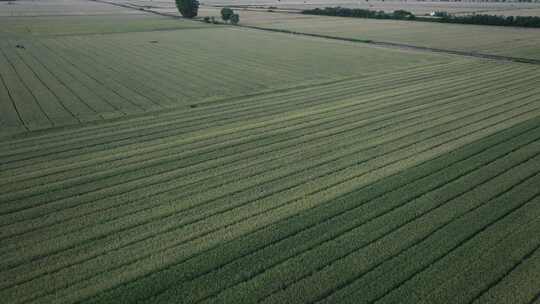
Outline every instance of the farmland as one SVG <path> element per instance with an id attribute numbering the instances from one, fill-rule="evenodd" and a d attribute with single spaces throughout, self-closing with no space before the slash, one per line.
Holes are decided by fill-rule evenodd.
<path id="1" fill-rule="evenodd" d="M 318 7 L 337 6 L 351 8 L 357 8 L 389 12 L 401 9 L 410 11 L 417 15 L 425 15 L 435 11 L 445 11 L 454 14 L 493 14 L 509 16 L 540 16 L 540 1 L 535 1 L 531 2 L 505 1 L 496 2 L 492 1 L 427 1 L 405 0 L 373 0 L 365 1 L 343 0 L 313 0 L 309 1 L 301 0 L 205 0 L 200 2 L 205 6 L 228 6 L 250 8 L 276 8 L 288 10 L 295 10 L 310 9 Z M 173 1 L 164 0 L 114 0 L 115 2 L 162 9 L 169 9 L 174 7 Z"/>
<path id="2" fill-rule="evenodd" d="M 370 49 L 358 54 L 356 47 L 342 44 L 331 51 L 320 53 L 321 49 L 334 47 L 334 42 L 315 42 L 309 39 L 294 40 L 280 34 L 270 42 L 266 33 L 262 35 L 252 31 L 215 28 L 199 22 L 177 21 L 177 32 L 167 28 L 160 31 L 154 30 L 160 23 L 152 23 L 150 31 L 109 35 L 89 35 L 88 31 L 103 33 L 101 22 L 94 28 L 87 28 L 75 35 L 76 27 L 67 27 L 72 34 L 51 35 L 51 29 L 56 29 L 58 25 L 54 23 L 47 27 L 37 22 L 32 25 L 37 28 L 29 35 L 18 34 L 17 27 L 13 26 L 12 36 L 0 41 L 0 67 L 4 85 L 1 89 L 4 96 L 11 94 L 12 104 L 4 103 L 5 110 L 1 112 L 2 120 L 10 122 L 13 128 L 39 129 L 182 106 L 187 109 L 193 104 L 260 91 L 371 74 L 391 63 L 391 70 L 447 62 L 449 58 L 440 58 L 418 54 L 404 55 L 394 51 L 386 52 L 386 62 L 374 62 L 367 64 L 362 59 L 377 55 L 378 49 Z M 333 64 L 322 67 L 315 63 L 329 60 L 337 58 Z M 190 61 L 176 59 L 183 57 L 190 56 Z M 177 86 L 178 81 L 184 82 L 184 86 Z M 290 57 L 291 50 L 297 54 Z"/>
<path id="3" fill-rule="evenodd" d="M 243 24 L 273 29 L 293 31 L 312 34 L 319 34 L 342 38 L 348 38 L 405 44 L 415 46 L 508 56 L 535 59 L 540 59 L 540 29 L 536 28 L 498 27 L 475 25 L 451 24 L 418 22 L 391 20 L 385 20 L 315 16 L 275 12 L 271 13 L 259 11 L 238 10 Z M 209 8 L 202 10 L 202 15 L 219 16 L 219 9 Z"/>
<path id="4" fill-rule="evenodd" d="M 0 17 L 0 125 L 0 298 L 6 303 L 522 303 L 540 302 L 540 65 L 425 52 L 169 18 L 101 3 L 83 1 L 66 4 L 45 0 L 32 18 L 32 2 L 21 1 L 10 16 Z M 63 7 L 62 15 L 52 14 L 56 7 Z"/>
<path id="5" fill-rule="evenodd" d="M 379 42 L 396 43 L 422 47 L 515 57 L 540 60 L 540 28 L 498 27 L 475 25 L 451 24 L 369 19 L 331 17 L 325 16 L 303 15 L 293 10 L 276 10 L 270 13 L 265 10 L 249 9 L 237 10 L 244 25 L 253 26 L 277 30 L 285 30 L 303 33 L 316 34 L 348 39 L 371 40 Z M 150 7 L 151 10 L 167 14 L 178 15 L 177 10 L 172 3 L 140 0 L 111 0 L 117 3 L 132 5 L 136 7 Z M 203 7 L 200 12 L 201 16 L 219 16 L 220 8 L 208 7 Z M 521 14 L 515 13 L 510 15 L 536 15 L 535 11 L 522 9 Z M 471 3 L 475 5 L 492 5 L 495 3 Z M 410 9 L 407 5 L 394 9 Z"/>

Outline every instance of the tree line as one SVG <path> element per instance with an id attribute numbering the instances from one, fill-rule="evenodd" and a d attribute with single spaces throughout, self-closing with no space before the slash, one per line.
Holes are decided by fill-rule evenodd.
<path id="1" fill-rule="evenodd" d="M 469 24 L 484 25 L 507 26 L 527 27 L 540 28 L 540 17 L 532 16 L 503 16 L 480 14 L 476 15 L 472 15 L 458 16 L 448 15 L 438 18 L 433 18 L 432 17 L 433 21 L 447 23 Z M 422 19 L 428 19 L 427 17 Z"/>
<path id="2" fill-rule="evenodd" d="M 485 25 L 506 26 L 531 27 L 540 28 L 540 17 L 532 16 L 502 16 L 479 14 L 460 16 L 456 16 L 443 12 L 436 12 L 434 17 L 422 17 L 416 16 L 410 12 L 403 10 L 398 10 L 391 13 L 387 13 L 383 11 L 373 11 L 364 9 L 336 7 L 327 7 L 323 9 L 318 8 L 305 10 L 301 12 L 303 14 L 361 18 L 384 19 L 407 20 L 413 20 L 427 22 L 452 23 L 465 24 Z"/>
<path id="3" fill-rule="evenodd" d="M 363 9 L 355 9 L 339 7 L 327 7 L 323 9 L 318 8 L 305 10 L 301 11 L 302 14 L 315 15 L 335 16 L 342 17 L 368 18 L 379 19 L 415 19 L 416 17 L 410 12 L 403 10 L 398 10 L 391 13 L 387 13 L 383 11 L 375 11 Z"/>

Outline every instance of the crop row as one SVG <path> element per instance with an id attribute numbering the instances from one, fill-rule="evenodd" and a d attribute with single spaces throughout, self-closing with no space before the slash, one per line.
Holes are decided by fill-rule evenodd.
<path id="1" fill-rule="evenodd" d="M 424 143 L 423 143 L 413 150 L 410 151 L 415 153 L 411 154 L 411 157 L 414 156 L 418 157 L 418 155 L 414 155 L 417 153 L 423 150 L 417 150 L 422 146 L 430 147 L 428 148 L 431 149 L 433 148 L 428 145 L 425 145 L 431 141 L 426 140 L 430 137 L 424 137 L 416 135 L 414 141 L 410 142 L 413 144 L 418 141 L 422 141 L 422 139 L 425 139 Z M 499 110 L 489 116 L 486 117 L 486 122 L 488 122 L 491 120 L 494 122 L 498 121 L 488 118 L 491 116 L 494 118 L 501 116 L 495 113 L 500 112 L 504 114 L 501 118 L 508 117 L 509 113 L 505 111 L 501 112 L 504 108 L 505 107 L 501 107 Z M 457 129 L 461 129 L 465 131 L 471 132 L 475 133 L 474 128 L 470 128 L 475 125 L 475 119 L 479 119 L 478 118 L 474 118 L 469 124 L 468 129 L 464 127 L 468 125 L 467 124 Z M 398 149 L 404 146 L 394 146 L 396 147 L 392 147 L 395 152 L 396 150 L 396 156 L 398 156 L 397 152 L 399 152 L 399 156 L 404 157 L 410 157 L 408 156 L 409 154 L 404 152 L 408 150 L 404 150 Z M 440 137 L 438 138 L 445 139 L 446 136 L 447 137 L 446 139 L 447 141 L 452 139 L 452 136 L 448 137 L 449 130 L 446 128 L 441 127 L 441 131 L 445 131 L 441 134 L 444 134 L 444 136 L 440 135 L 433 138 L 435 138 Z M 342 173 L 349 171 L 354 174 L 354 170 L 350 170 L 355 168 L 354 167 L 350 167 L 350 164 L 346 163 L 342 163 L 347 167 L 342 168 L 346 170 Z M 335 180 L 336 175 L 332 173 L 325 177 L 328 181 Z M 464 133 L 455 133 L 456 138 L 460 138 L 460 140 L 464 140 L 463 137 Z M 230 203 L 227 203 L 227 201 L 234 202 L 229 199 L 227 199 L 227 200 L 219 204 L 225 204 L 223 205 L 228 207 L 226 208 L 230 208 Z M 314 189 L 320 188 L 321 186 L 321 182 L 323 182 L 323 180 L 317 182 L 317 184 L 313 184 Z M 290 198 L 292 193 L 293 192 L 291 192 L 287 190 L 282 194 Z M 265 206 L 265 208 L 268 208 L 268 204 L 270 201 L 264 204 L 264 200 L 259 203 L 257 203 L 261 206 Z M 524 114 L 518 114 L 521 113 L 527 113 L 521 111 L 526 111 L 527 107 L 524 108 L 524 109 L 517 112 L 516 115 L 520 116 Z M 373 155 L 375 156 L 384 151 L 385 150 L 379 150 L 379 152 L 376 151 L 378 150 L 374 150 Z M 248 212 L 246 218 L 249 218 L 253 215 L 250 215 L 252 211 L 249 211 L 249 209 L 247 209 Z M 279 201 L 278 196 L 272 195 L 274 196 L 272 201 Z M 477 125 L 479 126 L 483 126 L 483 128 L 484 128 L 490 125 L 489 124 L 487 125 L 484 123 Z M 170 219 L 171 224 L 176 223 L 174 224 L 178 224 L 177 220 L 176 222 Z M 257 191 L 252 194 L 256 194 L 258 197 L 261 194 Z M 152 231 L 157 232 L 155 229 L 147 229 L 147 231 Z M 329 169 L 332 168 L 334 172 L 335 168 L 333 166 L 329 166 Z M 245 193 L 239 193 L 239 195 L 245 196 Z M 159 237 L 164 237 L 167 235 L 165 234 L 164 234 Z M 283 183 L 277 183 L 276 186 L 278 186 Z M 160 223 L 160 225 L 163 229 L 163 223 Z M 475 116 L 471 114 L 470 113 L 471 118 Z M 201 227 L 204 227 L 204 222 L 203 222 Z M 176 237 L 174 233 L 170 235 Z M 9 258 L 5 260 L 9 263 Z M 305 193 L 306 187 L 302 192 Z M 195 229 L 194 232 L 198 231 L 198 229 Z M 399 164 L 401 168 L 403 164 Z M 464 122 L 468 121 L 465 118 Z M 437 141 L 432 142 L 437 144 Z M 374 170 L 378 167 L 373 167 Z M 376 165 L 377 161 L 373 164 Z M 430 133 L 426 133 L 427 136 Z M 434 136 L 432 134 L 431 136 L 432 138 Z M 387 152 L 391 152 L 393 150 L 391 150 Z M 258 209 L 254 209 L 255 212 Z M 235 216 L 239 216 L 236 213 Z M 503 121 L 507 119 L 508 118 L 505 118 Z M 124 238 L 122 239 L 129 240 L 125 238 Z M 344 177 L 348 175 L 347 173 Z M 235 197 L 231 198 L 231 199 L 235 199 L 233 198 Z M 383 163 L 380 164 L 384 164 L 384 161 Z M 369 165 L 368 167 L 365 168 L 369 168 Z M 301 187 L 299 190 L 302 189 Z M 444 143 L 444 142 L 445 141 L 441 142 Z M 310 177 L 313 178 L 313 176 Z M 306 185 L 309 186 L 309 185 L 310 184 Z M 201 231 L 197 232 L 200 233 L 200 232 Z M 440 145 L 440 140 L 439 143 Z M 383 160 L 382 158 L 381 161 Z M 286 187 L 285 190 L 287 189 Z M 205 208 L 207 207 L 206 205 Z M 148 228 L 150 227 L 145 227 Z M 129 231 L 132 232 L 134 231 Z"/>
<path id="2" fill-rule="evenodd" d="M 335 157 L 335 155 L 332 155 L 337 151 L 333 150 L 328 151 L 333 154 L 330 155 L 333 157 Z M 320 154 L 316 154 L 313 156 L 317 157 L 320 157 Z M 80 202 L 81 197 L 79 196 L 77 198 Z M 354 145 L 349 144 L 350 147 L 351 145 L 354 149 Z M 309 158 L 306 160 L 309 161 Z M 344 152 L 347 151 L 346 149 Z M 208 186 L 207 184 L 206 187 Z M 518 95 L 517 97 L 519 97 Z M 462 108 L 461 110 L 463 110 Z M 345 155 L 347 155 L 346 153 Z M 30 211 L 32 211 L 31 209 Z M 285 162 L 286 164 L 286 161 Z"/>
<path id="3" fill-rule="evenodd" d="M 254 116 L 258 113 L 257 118 L 269 120 L 276 113 L 283 113 L 288 110 L 298 109 L 302 106 L 311 105 L 321 105 L 324 99 L 319 102 L 308 103 L 311 96 L 317 97 L 323 89 L 333 89 L 342 95 L 334 98 L 338 100 L 347 94 L 359 93 L 358 89 L 369 90 L 365 93 L 372 93 L 386 83 L 390 84 L 392 80 L 397 80 L 396 89 L 403 86 L 397 77 L 403 73 L 397 73 L 393 76 L 388 76 L 388 81 L 381 81 L 380 77 L 369 78 L 365 84 L 358 79 L 345 82 L 342 86 L 348 86 L 347 90 L 340 91 L 339 83 L 328 87 L 323 85 L 314 92 L 308 93 L 309 89 L 296 90 L 292 93 L 272 94 L 264 98 L 257 98 L 239 99 L 244 102 L 240 108 L 230 105 L 226 107 L 215 107 L 184 113 L 177 111 L 168 115 L 159 115 L 159 118 L 151 116 L 153 124 L 148 124 L 148 117 L 141 118 L 143 125 L 139 125 L 137 120 L 131 120 L 127 123 L 122 124 L 123 128 L 112 130 L 113 134 L 109 132 L 98 132 L 105 128 L 118 127 L 118 124 L 106 125 L 99 129 L 95 128 L 84 129 L 86 136 L 81 136 L 80 132 L 74 132 L 79 137 L 64 143 L 50 152 L 55 153 L 62 152 L 61 148 L 80 149 L 83 143 L 86 150 L 92 147 L 92 143 L 96 142 L 100 144 L 117 145 L 125 144 L 125 140 L 135 141 L 134 132 L 143 132 L 138 139 L 143 142 L 147 137 L 158 141 L 163 135 L 163 126 L 180 129 L 170 130 L 170 134 L 182 134 L 199 130 L 205 125 L 220 126 L 226 122 L 237 121 L 244 118 L 250 118 L 254 120 Z M 23 150 L 11 148 L 7 151 L 14 151 L 4 155 L 5 161 L 22 160 L 33 155 Z M 42 140 L 47 143 L 44 147 L 53 146 L 55 141 L 48 136 Z M 420 76 L 429 77 L 429 70 L 427 71 L 419 71 Z M 418 78 L 411 75 L 409 82 L 414 82 Z M 288 94 L 294 94 L 298 96 L 299 100 L 293 98 Z M 277 97 L 282 97 L 286 101 L 275 101 Z M 116 133 L 122 133 L 114 136 L 110 136 Z M 16 158 L 11 158 L 16 155 L 21 155 Z M 71 135 L 67 132 L 68 140 Z M 361 85 L 356 89 L 354 85 Z M 326 92 L 326 96 L 333 96 Z M 29 146 L 33 150 L 36 146 Z M 266 113 L 266 117 L 260 115 Z M 158 129 L 161 133 L 155 133 Z M 66 140 L 64 135 L 62 140 Z M 103 142 L 104 138 L 108 141 Z M 293 99 L 297 101 L 292 103 Z"/>
<path id="4" fill-rule="evenodd" d="M 302 125 L 298 129 L 298 125 L 293 125 L 287 129 L 283 127 L 277 129 L 281 132 L 271 132 L 272 125 L 264 127 L 270 129 L 262 136 L 256 133 L 257 136 L 249 136 L 249 134 L 241 133 L 238 136 L 234 133 L 235 137 L 241 137 L 239 141 L 240 144 L 245 145 L 251 142 L 255 143 L 257 147 L 264 143 L 263 138 L 277 137 L 271 133 L 277 133 L 278 136 L 282 136 L 284 132 L 283 131 L 295 132 L 305 137 L 311 132 L 313 128 L 318 126 L 313 123 L 313 119 L 301 117 L 303 121 L 301 121 Z M 344 114 L 342 113 L 334 118 L 326 113 L 317 113 L 318 116 L 322 116 L 322 118 L 314 120 L 327 130 L 329 128 L 328 124 L 324 125 L 320 124 L 320 120 L 335 123 L 339 119 L 339 127 L 344 125 L 348 126 L 355 127 L 354 121 L 363 117 L 358 114 L 364 115 L 368 117 L 378 112 L 384 114 L 388 114 L 379 102 L 376 108 L 377 112 L 372 109 L 368 113 L 365 108 L 361 109 L 364 113 L 358 113 L 350 107 L 348 107 L 344 110 L 339 109 L 341 113 L 346 110 L 350 111 Z M 213 144 L 208 146 L 202 146 L 207 149 L 196 149 L 191 145 L 182 144 L 182 148 L 186 147 L 191 155 L 196 154 L 200 156 L 203 151 L 213 152 L 219 149 L 220 157 L 224 156 L 223 147 L 224 149 L 223 140 L 226 146 L 230 146 L 236 142 L 230 138 L 224 137 L 222 140 L 220 136 L 219 144 L 215 144 L 211 137 L 209 141 Z M 161 155 L 156 158 L 157 154 L 151 154 L 144 157 L 151 157 L 151 163 L 157 164 L 161 163 L 166 166 L 170 165 L 171 161 L 164 162 L 164 160 L 171 159 L 178 163 L 179 155 L 177 150 L 173 155 L 169 156 L 172 153 L 168 152 L 165 156 Z M 403 104 L 412 109 L 418 111 L 418 107 L 414 108 L 414 107 L 419 105 L 415 102 L 422 101 L 423 103 L 431 101 L 429 97 L 420 99 L 414 95 L 410 97 L 413 102 L 407 102 L 408 98 L 404 101 L 399 103 L 400 107 L 394 107 L 390 110 L 399 110 L 404 107 Z M 435 109 L 435 107 L 444 102 L 448 102 L 458 100 L 459 97 L 475 97 L 472 94 L 468 96 L 462 92 L 462 94 L 457 97 L 450 98 L 428 104 L 431 108 Z M 17 188 L 13 188 L 13 186 L 9 184 L 5 186 L 12 191 L 27 184 L 15 179 L 13 182 L 17 182 Z M 139 163 L 134 167 L 141 170 L 149 165 L 142 166 L 145 159 L 135 158 Z M 28 188 L 32 187 L 32 192 L 47 192 L 42 190 L 34 184 L 29 184 Z M 50 189 L 54 184 L 49 184 L 54 181 L 48 178 L 43 180 L 43 176 L 39 176 L 43 182 L 50 183 L 46 186 Z M 61 185 L 64 189 L 66 185 L 65 183 L 66 178 L 65 173 L 56 178 L 63 181 Z M 107 170 L 97 173 L 99 174 L 95 179 L 102 179 L 107 176 Z M 113 169 L 117 174 L 123 171 L 117 171 L 121 168 L 117 165 Z M 200 148 L 200 144 L 206 142 L 206 140 L 202 141 L 200 139 L 197 143 Z M 475 91 L 472 93 L 479 95 L 479 91 Z M 454 87 L 449 89 L 450 91 L 456 88 Z M 91 176 L 85 176 L 85 178 L 90 178 Z M 77 171 L 82 168 L 77 167 Z M 401 118 L 400 116 L 394 115 L 396 117 Z M 362 121 L 363 125 L 367 123 Z M 206 148 L 211 147 L 211 150 Z M 403 112 L 399 113 L 403 115 Z M 5 201 L 8 201 L 7 197 Z"/>
<path id="5" fill-rule="evenodd" d="M 483 157 L 487 162 L 489 153 L 484 154 L 486 147 L 506 138 L 514 138 L 517 132 L 522 128 L 530 128 L 535 122 L 530 122 L 513 132 L 506 131 L 481 141 L 482 145 L 467 146 L 452 153 L 405 171 L 376 183 L 369 187 L 362 188 L 338 200 L 315 208 L 293 217 L 284 219 L 267 227 L 241 237 L 235 241 L 199 254 L 186 261 L 170 267 L 157 275 L 149 275 L 140 281 L 136 281 L 116 290 L 111 295 L 135 297 L 147 296 L 154 289 L 161 289 L 168 285 L 178 285 L 173 281 L 185 277 L 186 282 L 206 273 L 212 273 L 212 268 L 216 267 L 215 271 L 227 271 L 227 280 L 207 280 L 213 284 L 222 285 L 236 277 L 246 277 L 239 270 L 250 272 L 253 268 L 252 262 L 265 263 L 272 263 L 272 260 L 287 259 L 288 255 L 309 245 L 320 240 L 332 235 L 328 229 L 347 229 L 344 224 L 353 225 L 362 219 L 357 219 L 358 214 L 369 212 L 366 216 L 377 215 L 377 210 L 370 211 L 374 207 L 382 205 L 375 198 L 382 196 L 389 202 L 395 200 L 394 206 L 400 206 L 399 200 L 419 196 L 427 188 L 443 185 L 455 176 L 442 170 L 434 176 L 430 175 L 431 170 L 439 170 L 446 165 L 451 166 L 451 159 L 458 160 L 470 153 L 478 153 L 474 157 L 460 164 L 460 170 L 456 171 L 457 177 L 468 172 L 462 170 L 474 170 L 483 166 Z M 500 152 L 511 151 L 510 146 L 516 146 L 517 142 L 502 142 L 492 148 L 499 146 Z M 321 225 L 318 230 L 312 230 L 310 234 L 303 232 L 302 228 L 306 229 L 321 220 L 325 225 Z M 251 266 L 242 269 L 240 262 L 233 263 L 236 254 L 240 258 L 245 258 L 244 264 Z M 250 254 L 250 251 L 259 248 L 268 249 L 277 246 L 266 254 L 263 252 Z M 374 199 L 372 208 L 369 204 L 360 209 L 360 203 L 366 204 L 365 199 Z M 299 233 L 300 239 L 294 237 L 286 241 L 287 233 Z M 408 186 L 392 193 L 392 188 L 399 188 L 400 184 L 410 182 Z M 340 214 L 342 208 L 342 220 L 331 218 Z M 536 136 L 535 131 L 531 131 L 528 136 Z M 347 209 L 356 211 L 347 214 Z M 521 140 L 519 136 L 513 140 Z M 323 220 L 328 216 L 328 221 Z M 202 284 L 200 288 L 206 287 Z"/>
<path id="6" fill-rule="evenodd" d="M 481 174 L 489 174 L 485 177 L 493 176 L 493 173 L 497 177 L 500 171 L 492 171 L 494 170 L 489 167 L 495 168 L 499 168 L 498 170 L 510 170 L 508 169 L 503 169 L 506 167 L 507 168 L 513 168 L 516 164 L 517 163 L 513 162 L 508 160 L 519 161 L 519 159 L 516 159 L 515 155 L 513 155 L 505 157 L 507 159 L 499 162 L 505 163 L 505 167 L 501 168 L 497 165 L 495 164 L 491 166 L 487 167 L 483 170 L 479 169 L 480 172 L 486 172 Z M 443 188 L 447 194 L 448 195 L 455 196 L 460 192 L 455 193 L 457 192 L 452 188 L 459 187 L 463 187 L 463 185 L 468 185 L 468 187 L 474 187 L 475 183 L 472 183 L 467 180 L 471 179 L 469 180 L 474 180 L 480 182 L 483 180 L 481 178 L 480 180 L 478 175 L 472 175 L 466 180 L 462 180 L 458 183 L 453 184 L 449 184 L 452 186 L 444 186 Z M 526 167 L 524 168 L 529 168 L 529 170 L 522 173 L 526 175 L 526 172 L 534 171 L 537 167 L 537 166 L 531 163 L 526 161 L 527 157 L 527 154 L 519 153 L 520 154 L 524 154 L 520 157 L 525 157 L 525 164 L 520 167 L 521 168 Z M 498 179 L 491 182 L 494 183 L 500 183 L 501 180 L 506 181 L 506 179 L 509 186 L 512 182 L 512 179 L 510 179 L 506 176 L 502 177 Z M 436 201 L 429 197 L 425 197 L 424 200 L 434 203 L 438 201 Z M 145 266 L 148 267 L 146 263 L 140 266 L 141 262 L 137 262 L 138 266 L 141 267 Z M 493 186 L 485 186 L 482 188 L 493 189 Z M 513 169 L 509 169 L 512 170 L 519 172 L 522 172 L 522 170 Z M 387 224 L 389 222 L 387 221 L 382 221 L 381 223 Z M 504 188 L 501 188 L 496 191 L 504 191 Z M 398 213 L 394 211 L 395 216 L 398 216 L 399 213 Z M 184 250 L 185 250 L 190 247 L 183 246 Z M 532 150 L 531 151 L 529 147 L 530 152 L 526 152 L 529 153 L 535 151 L 535 149 Z M 108 276 L 108 272 L 106 272 L 102 274 Z M 137 250 L 134 251 L 129 251 L 133 253 L 139 251 Z M 411 207 L 412 209 L 410 210 L 415 210 L 415 208 Z M 159 259 L 159 255 L 158 257 L 155 257 L 155 259 Z M 123 259 L 127 258 L 123 255 Z M 335 246 L 334 246 L 330 248 L 335 248 Z M 71 275 L 75 275 L 73 272 Z M 94 267 L 96 266 L 98 265 L 94 265 Z M 138 267 L 137 269 L 140 271 Z M 120 275 L 119 273 L 116 275 Z M 200 285 L 198 286 L 202 286 L 204 285 Z M 173 255 L 173 256 L 178 257 L 174 255 Z M 164 241 L 163 238 L 162 241 Z M 415 214 L 417 213 L 412 213 Z M 260 220 L 262 219 L 257 219 Z"/>
<path id="7" fill-rule="evenodd" d="M 120 34 L 100 36 L 61 36 L 45 38 L 20 38 L 3 42 L 1 47 L 5 61 L 2 65 L 7 80 L 16 77 L 19 81 L 6 81 L 7 89 L 14 92 L 12 98 L 17 107 L 24 125 L 30 128 L 69 125 L 74 123 L 187 105 L 195 101 L 234 96 L 294 84 L 365 74 L 381 63 L 371 63 L 362 70 L 349 68 L 341 58 L 339 65 L 347 70 L 330 65 L 323 69 L 313 62 L 324 62 L 325 53 L 317 54 L 319 44 L 308 41 L 297 41 L 286 36 L 275 38 L 285 44 L 306 53 L 301 57 L 292 56 L 276 46 L 278 41 L 269 40 L 263 45 L 257 44 L 260 35 L 247 31 L 241 34 L 238 30 L 210 28 L 204 29 L 183 30 L 154 33 Z M 415 55 L 415 60 L 396 62 L 396 68 L 409 66 L 416 60 L 425 64 L 449 61 L 442 56 L 425 59 Z M 344 45 L 336 48 L 332 53 L 341 54 L 352 54 L 352 47 Z M 222 41 L 226 36 L 232 41 L 245 42 L 253 47 L 240 47 L 240 43 L 229 43 Z M 362 57 L 374 53 L 370 48 L 362 51 L 355 57 Z M 272 48 L 277 49 L 272 57 L 260 56 Z M 218 52 L 209 42 L 215 38 L 215 43 L 222 43 Z M 270 64 L 268 58 L 274 58 Z M 199 36 L 208 37 L 202 40 Z M 200 41 L 208 41 L 201 45 Z"/>

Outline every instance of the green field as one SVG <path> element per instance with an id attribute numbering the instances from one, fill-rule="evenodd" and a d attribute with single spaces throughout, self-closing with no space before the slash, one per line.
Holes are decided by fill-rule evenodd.
<path id="1" fill-rule="evenodd" d="M 250 11 L 238 10 L 242 24 L 275 29 L 280 29 L 345 38 L 349 38 L 406 44 L 416 46 L 490 54 L 535 59 L 540 59 L 540 29 L 532 28 L 503 27 L 475 25 L 452 24 L 391 20 L 386 20 L 316 16 L 276 12 L 272 13 L 257 11 Z M 219 9 L 209 8 L 202 10 L 202 15 L 219 16 Z"/>
<path id="2" fill-rule="evenodd" d="M 81 1 L 80 6 L 64 4 L 67 16 L 38 17 L 30 34 L 17 29 L 24 28 L 24 17 L 0 17 L 2 24 L 11 24 L 0 42 L 0 127 L 0 297 L 3 303 L 522 303 L 540 302 L 540 69 L 540 65 L 515 63 L 396 49 L 225 26 L 216 26 L 140 13 L 128 15 L 123 8 Z M 75 22 L 74 12 L 84 12 L 83 24 Z"/>
<path id="3" fill-rule="evenodd" d="M 77 17 L 73 16 L 37 17 L 27 24 L 28 17 L 10 17 L 1 19 L 0 64 L 2 107 L 0 118 L 4 126 L 0 132 L 0 136 L 22 131 L 43 129 L 171 108 L 182 107 L 186 109 L 199 103 L 227 102 L 227 98 L 265 91 L 371 75 L 383 69 L 387 72 L 450 62 L 452 58 L 439 56 L 399 51 L 364 48 L 359 52 L 356 45 L 310 38 L 291 39 L 288 35 L 279 35 L 244 29 L 237 29 L 151 15 L 135 15 L 119 14 L 119 16 L 103 15 Z M 375 56 L 381 59 L 376 61 L 366 60 Z"/>

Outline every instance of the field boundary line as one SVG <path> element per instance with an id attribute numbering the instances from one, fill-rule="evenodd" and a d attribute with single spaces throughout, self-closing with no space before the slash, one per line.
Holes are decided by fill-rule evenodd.
<path id="1" fill-rule="evenodd" d="M 515 62 L 540 65 L 540 59 L 535 59 L 498 55 L 467 51 L 453 50 L 411 45 L 409 44 L 389 42 L 365 39 L 340 37 L 329 35 L 309 33 L 283 29 L 276 29 L 259 26 L 237 24 L 236 27 L 246 28 L 265 31 L 312 37 L 334 40 L 374 45 L 389 48 L 405 49 L 419 51 L 447 54 L 478 58 L 506 62 Z M 130 5 L 111 2 L 103 0 L 90 0 L 88 1 L 98 2 L 131 9 L 138 10 L 163 16 L 178 19 L 188 19 L 173 14 L 155 11 L 156 10 L 140 7 L 135 7 Z M 201 19 L 196 21 L 203 22 Z"/>
<path id="2" fill-rule="evenodd" d="M 538 65 L 540 65 L 540 60 L 519 57 L 515 57 L 467 51 L 454 50 L 435 48 L 399 43 L 373 40 L 369 39 L 350 38 L 328 35 L 302 32 L 290 30 L 268 28 L 259 26 L 245 25 L 235 25 L 235 26 L 252 29 L 273 32 L 319 38 L 342 41 L 367 44 L 389 48 L 420 51 L 454 55 L 499 61 L 500 62 L 514 62 Z M 94 2 L 98 0 L 90 0 Z"/>

